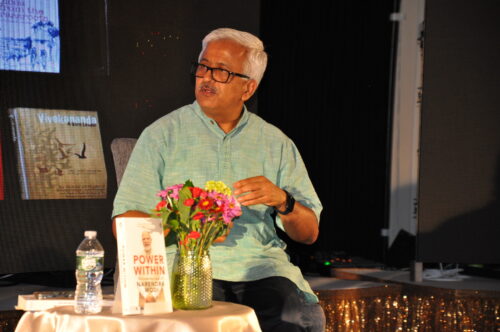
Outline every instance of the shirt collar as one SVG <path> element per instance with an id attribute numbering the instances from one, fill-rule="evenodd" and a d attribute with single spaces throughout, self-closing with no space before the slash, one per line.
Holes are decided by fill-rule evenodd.
<path id="1" fill-rule="evenodd" d="M 242 114 L 236 126 L 230 132 L 226 134 L 217 124 L 214 120 L 207 116 L 203 111 L 197 101 L 194 101 L 192 105 L 195 112 L 209 128 L 211 128 L 216 134 L 224 136 L 233 136 L 243 128 L 247 123 L 249 119 L 249 112 L 244 104 Z"/>

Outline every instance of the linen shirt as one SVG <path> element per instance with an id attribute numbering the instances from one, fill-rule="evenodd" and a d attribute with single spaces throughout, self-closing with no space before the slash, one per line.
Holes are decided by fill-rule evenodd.
<path id="1" fill-rule="evenodd" d="M 160 200 L 156 195 L 159 191 L 171 185 L 184 183 L 188 178 L 197 186 L 203 188 L 208 180 L 222 181 L 232 189 L 232 184 L 239 180 L 262 175 L 278 186 L 290 192 L 298 202 L 312 209 L 319 220 L 322 206 L 309 178 L 306 168 L 294 143 L 277 128 L 244 108 L 241 118 L 235 128 L 227 134 L 211 118 L 207 117 L 198 104 L 194 102 L 163 116 L 145 129 L 139 138 L 132 153 L 114 201 L 113 217 L 133 209 L 149 213 Z M 295 283 L 309 302 L 317 302 L 317 298 L 303 277 L 299 268 L 293 265 L 285 251 L 286 245 L 277 235 L 272 215 L 274 211 L 272 207 L 261 204 L 242 208 L 242 215 L 236 219 L 229 235 L 223 243 L 215 243 L 209 250 L 212 262 L 214 278 L 229 281 L 251 281 L 274 276 L 286 277 Z M 176 249 L 174 244 L 166 248 L 168 260 L 171 266 Z M 282 221 L 276 216 L 276 224 L 283 229 Z"/>

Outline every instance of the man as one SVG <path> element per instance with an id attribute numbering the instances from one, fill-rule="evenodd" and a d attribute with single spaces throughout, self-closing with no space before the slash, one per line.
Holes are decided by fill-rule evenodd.
<path id="1" fill-rule="evenodd" d="M 144 250 L 144 255 L 151 255 L 152 253 L 152 241 L 151 232 L 149 231 L 143 231 L 141 237 Z"/>
<path id="2" fill-rule="evenodd" d="M 137 275 L 137 283 L 139 290 L 139 303 L 141 307 L 144 307 L 144 304 L 147 303 L 160 301 L 164 298 L 163 287 L 158 285 L 161 281 L 162 275 L 157 273 L 150 273 L 144 272 Z M 148 256 L 154 257 L 152 250 L 152 237 L 150 231 L 143 231 L 141 235 L 141 239 L 143 246 L 144 250 L 141 257 L 142 259 L 142 263 L 145 265 L 152 264 L 149 262 L 154 262 L 155 258 L 148 259 Z M 139 261 L 141 262 L 141 258 Z"/>
<path id="3" fill-rule="evenodd" d="M 214 299 L 241 303 L 252 307 L 256 312 L 263 331 L 308 331 L 312 328 L 317 329 L 324 321 L 323 312 L 311 317 L 312 308 L 318 309 L 316 297 L 302 276 L 299 269 L 291 264 L 284 250 L 286 244 L 278 238 L 274 225 L 274 214 L 277 224 L 295 241 L 310 244 L 317 240 L 319 217 L 322 207 L 311 183 L 301 157 L 293 142 L 278 129 L 246 110 L 244 103 L 254 94 L 265 70 L 267 57 L 261 41 L 249 33 L 224 28 L 212 31 L 204 38 L 199 58 L 193 69 L 196 80 L 195 93 L 196 101 L 164 116 L 143 131 L 132 154 L 115 200 L 113 216 L 145 216 L 156 204 L 158 191 L 174 184 L 184 183 L 188 178 L 199 187 L 209 180 L 219 180 L 233 187 L 243 210 L 242 216 L 235 220 L 234 226 L 225 241 L 216 244 L 210 248 L 214 278 Z M 175 246 L 166 248 L 169 256 L 175 252 Z"/>

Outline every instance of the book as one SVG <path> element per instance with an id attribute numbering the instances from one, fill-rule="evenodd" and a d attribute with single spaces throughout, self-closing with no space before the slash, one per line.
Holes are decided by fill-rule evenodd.
<path id="1" fill-rule="evenodd" d="M 55 291 L 53 292 L 36 292 L 32 294 L 18 295 L 18 301 L 15 307 L 16 310 L 33 311 L 38 311 L 47 310 L 55 307 L 62 306 L 74 306 L 74 292 L 61 292 Z M 114 294 L 103 294 L 102 306 L 112 306 L 114 299 Z"/>
<path id="2" fill-rule="evenodd" d="M 116 221 L 117 243 L 117 254 L 119 269 L 119 279 L 113 312 L 120 312 L 124 315 L 168 313 L 173 311 L 170 289 L 170 284 L 168 272 L 162 223 L 160 219 L 152 218 L 131 218 L 117 217 Z"/>
<path id="3" fill-rule="evenodd" d="M 36 199 L 105 199 L 107 192 L 107 177 L 97 112 L 93 111 L 85 111 L 27 108 L 13 108 L 8 110 L 12 126 L 13 140 L 16 148 L 17 166 L 21 191 L 21 198 L 25 200 Z"/>

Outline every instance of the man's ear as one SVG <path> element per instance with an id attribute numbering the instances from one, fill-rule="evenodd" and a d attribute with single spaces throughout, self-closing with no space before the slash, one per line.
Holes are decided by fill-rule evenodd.
<path id="1" fill-rule="evenodd" d="M 246 85 L 244 92 L 242 96 L 242 101 L 244 102 L 251 98 L 252 96 L 255 92 L 257 88 L 257 82 L 253 79 L 249 79 Z"/>

